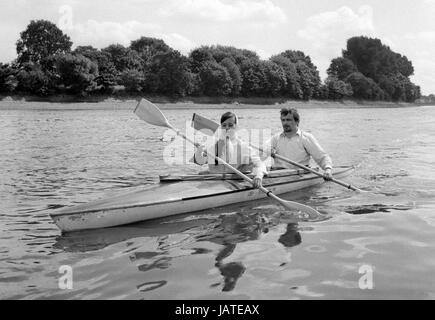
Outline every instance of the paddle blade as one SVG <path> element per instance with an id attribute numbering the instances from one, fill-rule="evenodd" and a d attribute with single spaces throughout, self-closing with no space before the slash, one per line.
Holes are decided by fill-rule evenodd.
<path id="1" fill-rule="evenodd" d="M 308 215 L 310 220 L 311 219 L 318 219 L 322 214 L 313 208 L 303 204 L 295 202 L 282 200 L 281 204 L 289 210 L 295 210 L 300 211 Z"/>
<path id="2" fill-rule="evenodd" d="M 215 131 L 219 128 L 219 124 L 211 120 L 194 113 L 192 120 L 191 125 L 194 129 L 202 132 L 208 135 L 213 135 Z"/>
<path id="3" fill-rule="evenodd" d="M 273 195 L 272 197 L 279 201 L 285 208 L 291 211 L 293 210 L 302 212 L 311 220 L 316 220 L 320 218 L 318 217 L 322 217 L 322 214 L 313 208 L 309 206 L 296 202 L 284 200 Z"/>
<path id="4" fill-rule="evenodd" d="M 169 123 L 166 118 L 160 110 L 159 108 L 149 101 L 145 99 L 141 99 L 136 108 L 134 112 L 139 118 L 145 121 L 150 124 L 158 126 L 172 128 L 172 127 Z"/>

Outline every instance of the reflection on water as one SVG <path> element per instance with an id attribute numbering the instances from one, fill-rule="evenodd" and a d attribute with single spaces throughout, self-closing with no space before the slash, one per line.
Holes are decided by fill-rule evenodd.
<path id="1" fill-rule="evenodd" d="M 286 231 L 286 232 L 279 237 L 278 241 L 286 247 L 290 248 L 300 244 L 302 240 L 301 235 L 298 230 L 298 226 L 299 225 L 291 223 L 293 224 L 287 224 Z"/>
<path id="2" fill-rule="evenodd" d="M 331 154 L 336 164 L 360 164 L 347 182 L 370 192 L 354 193 L 332 183 L 282 196 L 285 200 L 297 201 L 314 207 L 326 215 L 322 221 L 298 221 L 267 199 L 126 226 L 61 234 L 48 215 L 52 210 L 132 190 L 141 185 L 157 183 L 158 174 L 193 173 L 199 169 L 190 164 L 183 167 L 166 164 L 161 156 L 168 141 L 161 141 L 163 130 L 145 125 L 128 110 L 92 110 L 70 111 L 16 110 L 0 111 L 0 167 L 2 179 L 0 191 L 0 299 L 227 299 L 386 298 L 435 298 L 435 284 L 428 280 L 435 278 L 435 160 L 435 107 L 398 109 L 301 109 L 302 127 L 311 131 Z M 245 126 L 279 128 L 279 108 L 237 111 Z M 172 124 L 182 129 L 195 111 L 217 121 L 222 110 L 166 110 Z M 375 289 L 362 291 L 358 287 L 360 265 L 374 266 Z M 59 266 L 70 265 L 74 271 L 74 290 L 66 291 L 58 289 Z M 409 124 L 404 128 L 403 119 Z"/>
<path id="3" fill-rule="evenodd" d="M 129 253 L 129 260 L 142 272 L 170 269 L 172 260 L 183 255 L 174 255 L 175 248 L 184 247 L 188 244 L 195 242 L 197 246 L 205 242 L 219 245 L 218 251 L 200 247 L 193 247 L 189 249 L 188 255 L 215 255 L 215 266 L 223 277 L 223 285 L 219 282 L 211 284 L 210 287 L 222 287 L 221 291 L 231 291 L 236 287 L 237 281 L 242 276 L 246 269 L 243 262 L 234 261 L 226 262 L 240 243 L 253 242 L 260 239 L 262 234 L 267 234 L 269 230 L 283 223 L 281 219 L 283 215 L 282 210 L 267 214 L 269 218 L 265 219 L 265 213 L 234 213 L 216 214 L 211 217 L 200 213 L 193 217 L 185 214 L 185 218 L 163 219 L 118 227 L 69 233 L 57 237 L 54 248 L 69 252 L 93 252 L 120 243 L 128 243 L 130 248 L 123 253 Z M 277 242 L 283 246 L 289 248 L 299 245 L 303 241 L 297 223 L 287 223 L 284 232 L 278 237 Z M 161 281 L 144 283 L 137 286 L 141 292 L 150 291 L 161 287 L 168 282 L 163 280 Z M 155 251 L 141 251 L 141 240 L 145 238 L 155 238 L 157 242 Z M 175 243 L 171 241 L 171 235 L 183 235 Z"/>
<path id="4" fill-rule="evenodd" d="M 264 218 L 256 214 L 245 216 L 237 214 L 233 215 L 225 216 L 213 233 L 201 238 L 200 241 L 209 241 L 220 244 L 224 247 L 217 253 L 215 265 L 219 270 L 224 279 L 224 283 L 222 291 L 230 291 L 234 289 L 238 279 L 242 276 L 246 269 L 242 262 L 234 262 L 225 263 L 224 260 L 232 255 L 238 243 L 258 240 L 262 233 L 267 233 L 273 224 L 269 218 L 266 226 L 264 223 Z M 288 224 L 286 232 L 277 240 L 285 246 L 290 247 L 301 243 L 301 235 L 296 231 L 297 224 Z M 219 284 L 213 284 L 214 287 Z"/>
<path id="5" fill-rule="evenodd" d="M 140 292 L 144 292 L 154 290 L 159 288 L 167 284 L 167 281 L 163 280 L 159 281 L 155 281 L 144 283 L 140 285 L 137 286 L 137 288 Z"/>
<path id="6" fill-rule="evenodd" d="M 391 205 L 391 206 L 380 204 L 375 204 L 371 205 L 361 205 L 353 207 L 352 206 L 347 208 L 345 212 L 352 214 L 367 214 L 379 212 L 389 213 L 393 210 L 410 210 L 414 208 L 416 206 L 396 205 Z"/>

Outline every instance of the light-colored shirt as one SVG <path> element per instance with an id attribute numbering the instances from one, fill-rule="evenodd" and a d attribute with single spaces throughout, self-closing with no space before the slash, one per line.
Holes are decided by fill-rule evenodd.
<path id="1" fill-rule="evenodd" d="M 206 146 L 206 152 L 219 157 L 240 171 L 245 172 L 250 172 L 257 177 L 262 178 L 268 172 L 265 163 L 260 158 L 257 152 L 247 144 L 236 137 L 237 138 L 220 140 L 220 146 L 216 147 L 219 140 L 216 139 L 211 143 Z M 211 173 L 233 173 L 233 172 L 217 161 L 215 161 L 214 157 L 209 157 L 197 148 L 195 152 L 194 162 L 199 165 L 208 164 L 210 174 Z"/>
<path id="2" fill-rule="evenodd" d="M 332 169 L 332 161 L 328 154 L 324 150 L 313 135 L 298 129 L 295 135 L 289 138 L 283 133 L 275 135 L 267 144 L 265 150 L 267 154 L 275 153 L 306 166 L 310 166 L 311 156 L 317 164 L 324 170 L 328 168 Z M 288 168 L 293 169 L 296 167 L 287 162 L 274 158 L 274 163 L 273 168 Z"/>

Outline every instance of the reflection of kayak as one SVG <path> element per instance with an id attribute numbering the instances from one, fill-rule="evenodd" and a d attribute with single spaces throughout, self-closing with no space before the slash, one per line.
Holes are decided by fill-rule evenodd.
<path id="1" fill-rule="evenodd" d="M 56 238 L 55 248 L 68 252 L 86 252 L 99 250 L 111 245 L 126 241 L 134 241 L 135 238 L 158 238 L 163 239 L 170 235 L 175 234 L 180 234 L 188 230 L 195 229 L 200 229 L 207 225 L 212 224 L 213 220 L 209 218 L 194 217 L 196 219 L 188 219 L 182 218 L 179 220 L 170 218 L 163 220 L 158 220 L 143 222 L 122 226 L 93 230 L 84 230 L 76 232 L 64 233 Z"/>
<path id="2" fill-rule="evenodd" d="M 243 181 L 228 173 L 224 180 L 222 175 L 201 175 L 161 176 L 159 184 L 148 186 L 132 192 L 93 202 L 64 209 L 50 214 L 52 218 L 61 230 L 70 231 L 101 228 L 127 224 L 152 219 L 213 208 L 230 204 L 266 198 L 265 194 Z M 263 179 L 263 185 L 276 194 L 282 194 L 313 186 L 322 183 L 323 179 L 316 175 L 299 170 L 287 170 L 273 171 Z M 354 167 L 337 167 L 334 172 L 334 177 L 342 178 L 351 173 Z"/>

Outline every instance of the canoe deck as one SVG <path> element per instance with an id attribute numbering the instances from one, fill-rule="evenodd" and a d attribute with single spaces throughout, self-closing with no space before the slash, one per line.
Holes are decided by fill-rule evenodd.
<path id="1" fill-rule="evenodd" d="M 206 196 L 241 189 L 235 184 L 233 184 L 228 181 L 223 180 L 212 183 L 208 181 L 180 181 L 172 183 L 158 184 L 142 188 L 133 192 L 99 200 L 90 203 L 79 205 L 59 211 L 59 214 L 70 214 L 76 212 L 82 213 L 112 209 L 116 209 L 140 206 L 145 206 L 153 204 L 162 204 L 176 201 L 180 201 L 191 196 Z"/>

